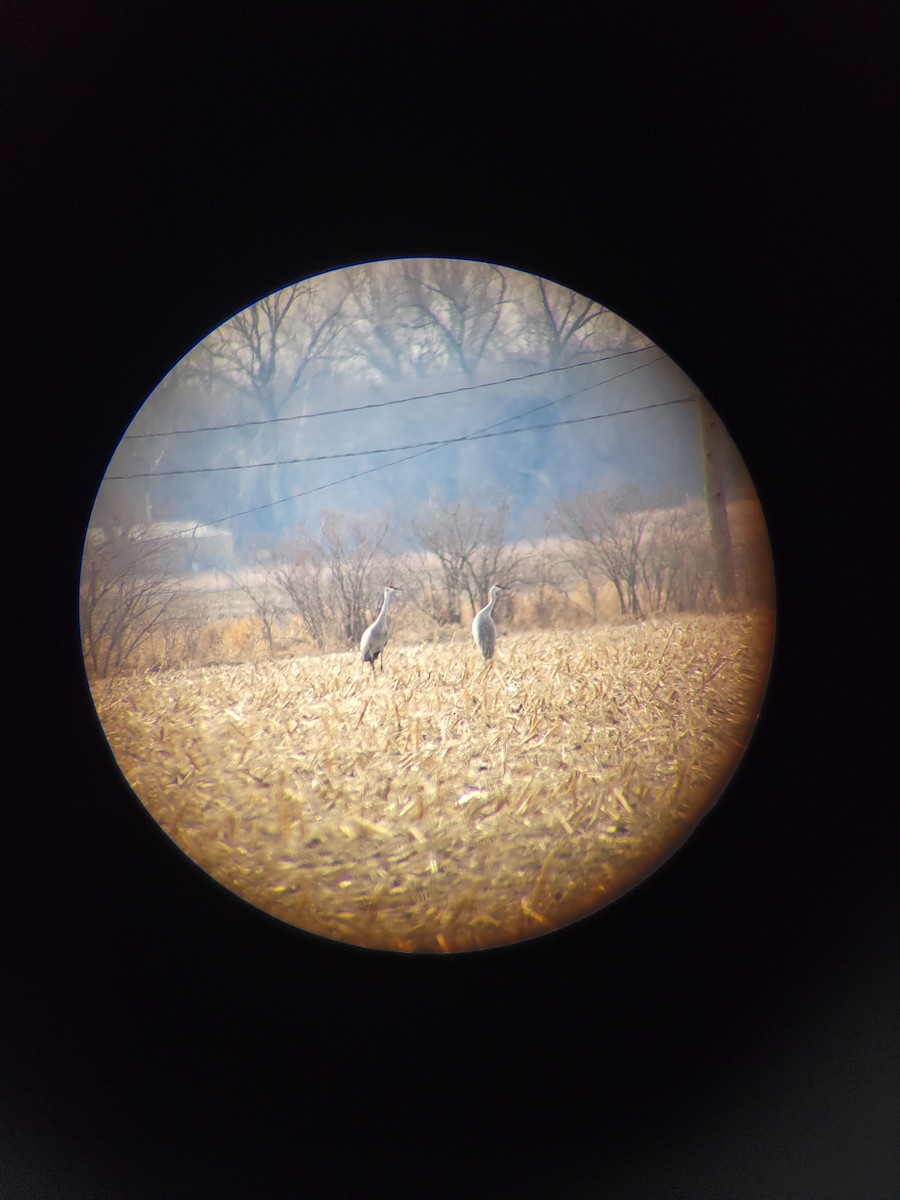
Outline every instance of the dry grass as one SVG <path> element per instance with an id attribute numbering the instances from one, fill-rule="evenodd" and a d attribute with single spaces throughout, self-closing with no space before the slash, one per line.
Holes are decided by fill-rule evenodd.
<path id="1" fill-rule="evenodd" d="M 531 936 L 598 908 L 642 876 L 685 837 L 727 780 L 755 720 L 769 659 L 772 620 L 762 615 L 666 618 L 655 624 L 502 635 L 492 667 L 485 669 L 468 637 L 438 644 L 388 644 L 386 671 L 374 678 L 352 653 L 242 664 L 101 681 L 93 686 L 98 712 L 124 775 L 161 826 L 189 856 L 222 883 L 267 912 L 313 932 L 359 945 L 411 951 L 467 950 Z"/>

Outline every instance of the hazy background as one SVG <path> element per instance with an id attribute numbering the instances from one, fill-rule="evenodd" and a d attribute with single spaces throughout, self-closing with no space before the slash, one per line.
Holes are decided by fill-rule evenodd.
<path id="1" fill-rule="evenodd" d="M 547 508 L 578 493 L 630 482 L 675 504 L 703 493 L 696 406 L 685 402 L 697 393 L 684 373 L 644 336 L 602 305 L 554 283 L 511 269 L 462 260 L 411 259 L 368 263 L 316 277 L 263 298 L 208 335 L 160 382 L 136 415 L 112 459 L 97 499 L 91 525 L 124 528 L 170 519 L 215 523 L 243 550 L 261 535 L 283 536 L 302 526 L 315 530 L 324 507 L 352 514 L 389 508 L 402 518 L 426 498 L 490 504 L 501 491 L 510 498 L 509 536 L 534 536 L 544 528 Z M 420 443 L 450 441 L 433 449 Z"/>

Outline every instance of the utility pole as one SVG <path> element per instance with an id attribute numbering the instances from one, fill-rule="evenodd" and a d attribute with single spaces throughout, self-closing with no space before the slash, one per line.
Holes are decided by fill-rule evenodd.
<path id="1" fill-rule="evenodd" d="M 725 608 L 733 601 L 736 591 L 735 567 L 725 489 L 724 448 L 726 435 L 719 419 L 703 396 L 698 395 L 697 399 L 704 478 L 710 537 L 713 554 L 715 587 L 720 602 Z"/>

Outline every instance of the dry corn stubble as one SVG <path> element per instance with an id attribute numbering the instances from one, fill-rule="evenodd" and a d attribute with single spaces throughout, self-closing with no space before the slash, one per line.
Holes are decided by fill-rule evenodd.
<path id="1" fill-rule="evenodd" d="M 407 951 L 465 951 L 535 936 L 595 910 L 641 878 L 683 840 L 722 790 L 751 734 L 767 676 L 772 638 L 771 615 L 684 616 L 653 624 L 502 635 L 494 661 L 486 668 L 471 647 L 454 644 L 388 645 L 386 671 L 375 676 L 350 652 L 99 681 L 92 686 L 98 712 L 123 775 L 162 828 L 206 872 L 260 909 L 308 931 L 357 945 Z"/>

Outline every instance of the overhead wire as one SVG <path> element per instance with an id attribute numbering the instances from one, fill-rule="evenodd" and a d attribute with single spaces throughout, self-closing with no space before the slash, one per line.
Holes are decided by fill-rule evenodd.
<path id="1" fill-rule="evenodd" d="M 582 388 L 478 429 L 468 435 L 405 447 L 414 451 L 400 458 L 378 464 L 300 491 L 218 517 L 195 522 L 191 532 L 195 534 L 201 528 L 225 523 L 316 494 L 323 491 L 405 463 L 435 452 L 447 445 L 468 441 L 482 440 L 487 437 L 539 430 L 632 414 L 648 410 L 693 402 L 697 399 L 696 395 L 580 418 L 574 418 L 500 431 L 497 427 L 515 420 L 520 420 L 536 411 L 547 408 L 666 358 L 665 354 L 648 362 Z M 125 479 L 147 477 L 139 475 L 116 477 L 106 476 L 107 480 L 114 478 Z M 353 452 L 360 455 L 376 452 L 390 453 L 390 448 L 379 451 Z M 642 349 L 656 349 L 654 345 Z M 147 541 L 166 540 L 151 538 Z M 149 477 L 158 477 L 155 472 Z M 405 448 L 397 447 L 394 452 Z M 552 372 L 537 372 L 543 374 Z M 344 457 L 348 455 L 331 456 Z"/>
<path id="2" fill-rule="evenodd" d="M 325 416 L 340 415 L 401 405 L 415 401 L 436 398 L 524 381 L 587 366 L 658 348 L 652 343 L 643 347 L 621 351 L 581 362 L 568 364 L 495 380 L 382 401 L 376 401 L 358 405 L 283 416 L 253 419 L 216 425 L 154 432 L 126 433 L 121 441 L 127 441 L 225 431 L 312 419 Z"/>
<path id="3" fill-rule="evenodd" d="M 517 420 L 607 384 L 665 359 L 665 354 L 652 360 L 538 405 L 469 434 L 397 446 L 356 450 L 239 464 L 235 463 L 203 467 L 179 468 L 105 476 L 108 482 L 223 472 L 297 465 L 427 448 L 433 448 L 532 430 L 551 428 L 557 425 L 569 424 L 608 418 L 684 402 L 680 400 L 660 402 L 608 413 L 595 414 L 587 417 L 522 427 L 510 430 L 498 430 L 497 426 Z"/>
<path id="4" fill-rule="evenodd" d="M 111 481 L 124 481 L 145 478 L 157 478 L 182 475 L 298 465 L 310 463 L 421 449 L 436 449 L 456 444 L 578 424 L 687 403 L 693 400 L 692 396 L 653 403 L 633 408 L 575 418 L 562 419 L 556 422 L 546 422 L 504 430 L 498 429 L 461 435 L 454 437 L 391 447 L 350 451 L 248 464 L 229 464 L 213 467 L 181 469 L 159 472 L 137 473 L 126 476 L 108 476 Z"/>
<path id="5" fill-rule="evenodd" d="M 281 504 L 308 497 L 335 486 L 362 478 L 393 466 L 399 465 L 434 452 L 442 447 L 442 443 L 425 448 L 386 463 L 381 463 L 365 469 L 319 485 L 219 517 L 196 522 L 192 530 L 193 535 L 203 526 L 212 526 L 234 520 L 276 507 Z M 688 397 L 662 402 L 663 405 L 686 404 L 697 400 L 697 396 L 693 395 Z M 602 416 L 611 417 L 629 412 L 641 412 L 643 408 L 624 410 L 620 413 L 598 414 L 588 420 L 597 419 Z M 486 428 L 475 433 L 487 433 Z M 513 430 L 507 432 L 522 432 L 525 430 Z M 164 538 L 146 540 L 165 540 Z M 656 405 L 643 407 L 660 407 Z M 565 425 L 571 422 L 560 422 Z"/>

